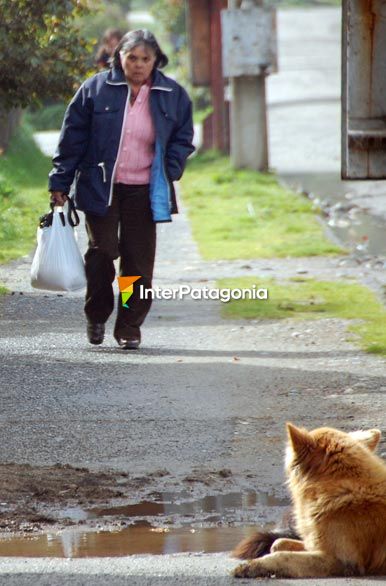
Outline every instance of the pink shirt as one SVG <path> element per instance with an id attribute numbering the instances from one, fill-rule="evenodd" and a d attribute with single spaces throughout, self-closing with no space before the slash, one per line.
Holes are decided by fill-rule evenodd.
<path id="1" fill-rule="evenodd" d="M 155 131 L 150 111 L 149 98 L 151 90 L 149 84 L 143 84 L 133 105 L 128 101 L 125 123 L 122 132 L 122 138 L 118 157 L 114 182 L 128 184 L 148 184 L 150 181 L 150 171 L 154 156 Z"/>

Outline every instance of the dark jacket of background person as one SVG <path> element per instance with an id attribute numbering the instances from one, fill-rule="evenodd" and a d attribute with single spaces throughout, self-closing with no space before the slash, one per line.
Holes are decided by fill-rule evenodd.
<path id="1" fill-rule="evenodd" d="M 64 119 L 57 150 L 53 159 L 54 167 L 49 176 L 49 190 L 69 193 L 72 186 L 76 207 L 85 212 L 101 216 L 106 214 L 112 198 L 114 173 L 121 140 L 122 128 L 130 96 L 130 90 L 122 71 L 113 68 L 109 71 L 99 73 L 84 82 L 68 106 Z M 176 197 L 172 183 L 182 176 L 187 158 L 194 150 L 192 143 L 193 136 L 192 107 L 189 96 L 179 84 L 156 69 L 153 74 L 150 96 L 150 108 L 154 124 L 156 137 L 154 159 L 151 169 L 150 188 L 150 196 L 153 219 L 156 223 L 171 221 L 171 213 L 177 213 Z"/>
<path id="2" fill-rule="evenodd" d="M 99 70 L 100 69 L 101 70 L 110 68 L 110 62 L 111 56 L 106 50 L 103 46 L 101 47 L 100 47 L 96 55 L 95 62 Z"/>

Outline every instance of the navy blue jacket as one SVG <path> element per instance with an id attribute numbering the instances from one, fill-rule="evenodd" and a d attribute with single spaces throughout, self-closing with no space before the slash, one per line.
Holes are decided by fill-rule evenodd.
<path id="1" fill-rule="evenodd" d="M 57 150 L 53 159 L 54 167 L 49 175 L 49 190 L 73 194 L 76 207 L 82 211 L 102 216 L 106 214 L 112 198 L 114 173 L 121 140 L 122 129 L 130 95 L 130 89 L 121 70 L 115 68 L 95 75 L 84 82 L 68 106 L 64 119 Z M 150 196 L 153 218 L 155 222 L 171 221 L 171 214 L 178 212 L 172 182 L 179 179 L 182 175 L 187 157 L 195 150 L 192 144 L 193 135 L 192 108 L 188 94 L 179 84 L 156 69 L 153 74 L 150 96 L 150 109 L 155 129 L 155 154 L 151 169 L 150 188 Z"/>

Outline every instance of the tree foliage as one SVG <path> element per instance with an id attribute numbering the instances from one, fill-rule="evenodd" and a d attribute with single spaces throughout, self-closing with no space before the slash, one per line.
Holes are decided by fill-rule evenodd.
<path id="1" fill-rule="evenodd" d="M 156 19 L 162 24 L 164 29 L 174 38 L 180 37 L 180 44 L 186 44 L 186 28 L 185 24 L 186 12 L 185 4 L 184 0 L 155 0 L 152 6 L 151 11 Z"/>
<path id="2" fill-rule="evenodd" d="M 90 41 L 97 43 L 100 41 L 103 34 L 107 28 L 119 28 L 124 34 L 128 28 L 127 13 L 120 2 L 113 2 L 109 0 L 89 0 L 89 5 L 92 11 L 80 18 L 76 19 L 75 23 L 82 32 L 83 36 Z"/>
<path id="3" fill-rule="evenodd" d="M 70 96 L 87 70 L 87 57 L 91 49 L 90 43 L 82 36 L 74 24 L 74 19 L 88 11 L 88 0 L 0 0 L 0 107 L 4 109 L 35 104 L 44 99 Z"/>

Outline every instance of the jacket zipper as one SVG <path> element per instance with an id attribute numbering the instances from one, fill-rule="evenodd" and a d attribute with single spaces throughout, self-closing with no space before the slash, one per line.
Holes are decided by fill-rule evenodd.
<path id="1" fill-rule="evenodd" d="M 103 181 L 105 184 L 107 180 L 106 173 L 105 163 L 103 162 L 98 163 L 98 165 L 101 168 L 103 177 Z"/>
<path id="2" fill-rule="evenodd" d="M 127 83 L 127 88 L 128 88 L 126 101 L 125 106 L 124 116 L 122 125 L 120 138 L 118 150 L 116 159 L 114 165 L 111 178 L 110 191 L 109 197 L 108 206 L 112 206 L 111 205 L 113 194 L 113 185 L 115 173 L 122 142 L 125 125 L 125 123 L 127 115 L 127 107 L 129 102 L 131 90 L 129 85 Z"/>

